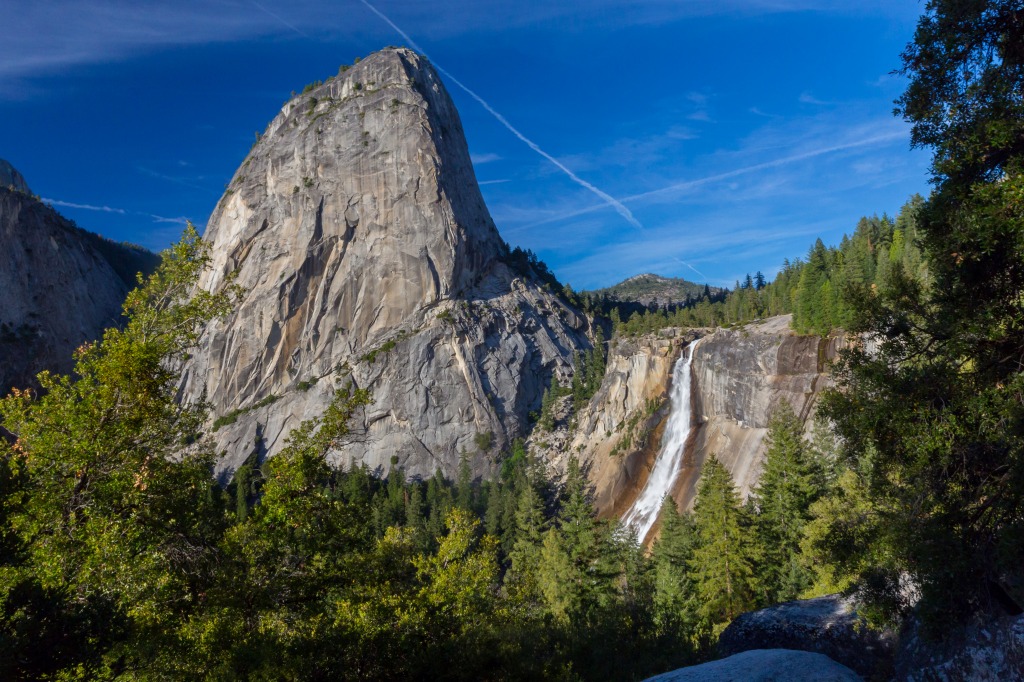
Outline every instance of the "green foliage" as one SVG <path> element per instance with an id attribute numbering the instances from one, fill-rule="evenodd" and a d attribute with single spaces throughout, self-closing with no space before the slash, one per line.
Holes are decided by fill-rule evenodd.
<path id="1" fill-rule="evenodd" d="M 109 676 L 156 648 L 173 646 L 166 626 L 171 604 L 184 605 L 199 600 L 198 586 L 187 577 L 205 571 L 213 560 L 212 545 L 222 523 L 210 477 L 212 454 L 195 439 L 205 416 L 202 406 L 176 402 L 177 377 L 171 368 L 194 346 L 206 322 L 230 309 L 234 293 L 192 292 L 195 279 L 208 262 L 207 249 L 190 225 L 181 241 L 164 253 L 162 265 L 125 300 L 124 311 L 128 322 L 123 329 L 108 329 L 101 342 L 83 346 L 76 352 L 76 378 L 40 374 L 41 396 L 15 392 L 0 402 L 0 420 L 18 439 L 1 454 L 7 476 L 19 485 L 3 489 L 6 542 L 17 550 L 4 556 L 0 576 L 5 677 L 35 677 L 70 668 L 80 677 Z M 50 656 L 27 655 L 43 641 L 51 643 Z"/>
<path id="2" fill-rule="evenodd" d="M 897 613 L 905 605 L 899 583 L 902 574 L 921 590 L 920 612 L 934 624 L 997 607 L 1014 612 L 1024 603 L 1024 408 L 1019 398 L 1024 382 L 1019 359 L 1024 355 L 1024 247 L 1020 238 L 1024 225 L 1024 110 L 1020 96 L 1024 81 L 1020 11 L 1018 2 L 931 0 L 904 57 L 904 73 L 911 82 L 897 106 L 912 126 L 913 143 L 932 148 L 935 191 L 917 217 L 917 239 L 935 286 L 923 287 L 893 262 L 886 287 L 864 291 L 856 303 L 853 330 L 868 333 L 880 341 L 872 353 L 856 348 L 844 354 L 836 372 L 841 390 L 829 395 L 824 407 L 845 440 L 852 471 L 843 481 L 845 497 L 864 513 L 853 517 L 837 505 L 822 509 L 822 525 L 844 529 L 849 542 L 839 546 L 817 532 L 813 545 L 837 566 L 838 579 L 859 581 L 879 610 Z M 889 251 L 904 258 L 910 239 Z"/>
<path id="3" fill-rule="evenodd" d="M 693 522 L 697 543 L 689 562 L 697 597 L 699 615 L 707 625 L 721 626 L 754 605 L 755 583 L 753 567 L 755 558 L 750 535 L 744 528 L 747 522 L 730 474 L 712 454 L 704 463 L 694 508 Z"/>
<path id="4" fill-rule="evenodd" d="M 379 355 L 387 354 L 397 346 L 397 339 L 390 339 L 380 346 L 368 352 L 362 356 L 361 361 L 369 364 L 373 364 Z"/>
<path id="5" fill-rule="evenodd" d="M 489 431 L 485 432 L 479 432 L 474 437 L 474 442 L 477 448 L 481 452 L 486 452 L 491 449 L 493 442 L 493 432 Z"/>
<path id="6" fill-rule="evenodd" d="M 763 273 L 736 283 L 736 288 L 689 299 L 673 309 L 634 312 L 622 322 L 621 305 L 606 301 L 600 304 L 586 298 L 584 305 L 613 310 L 620 318 L 615 332 L 630 337 L 670 327 L 719 327 L 750 322 L 764 317 L 793 313 L 792 327 L 798 332 L 827 335 L 835 329 L 850 328 L 856 324 L 856 302 L 866 294 L 888 286 L 896 271 L 926 287 L 932 281 L 919 245 L 920 235 L 918 225 L 924 199 L 915 195 L 901 210 L 895 222 L 886 216 L 861 219 L 853 235 L 844 237 L 839 247 L 827 248 L 820 239 L 811 247 L 805 260 L 785 261 L 774 282 L 766 283 Z"/>
<path id="7" fill-rule="evenodd" d="M 225 426 L 235 423 L 239 417 L 250 412 L 271 405 L 281 397 L 270 393 L 269 395 L 249 406 L 244 408 L 237 408 L 215 419 L 212 425 L 212 430 L 216 431 Z"/>
<path id="8" fill-rule="evenodd" d="M 809 568 L 801 560 L 800 543 L 810 516 L 810 506 L 826 492 L 825 472 L 809 443 L 803 439 L 803 425 L 788 403 L 782 402 L 775 410 L 769 423 L 764 468 L 751 501 L 758 511 L 754 518 L 754 529 L 761 566 L 758 572 L 759 587 L 767 603 L 785 602 L 797 598 L 811 586 L 813 579 Z"/>

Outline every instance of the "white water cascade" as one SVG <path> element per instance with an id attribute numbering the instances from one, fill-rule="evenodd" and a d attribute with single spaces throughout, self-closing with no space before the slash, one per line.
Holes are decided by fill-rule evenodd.
<path id="1" fill-rule="evenodd" d="M 676 481 L 684 455 L 686 441 L 692 429 L 691 390 L 691 366 L 700 338 L 688 346 L 683 357 L 678 360 L 673 371 L 673 383 L 671 395 L 671 411 L 668 422 L 655 463 L 644 488 L 623 518 L 624 525 L 633 527 L 642 543 L 657 519 L 665 495 L 669 493 Z"/>

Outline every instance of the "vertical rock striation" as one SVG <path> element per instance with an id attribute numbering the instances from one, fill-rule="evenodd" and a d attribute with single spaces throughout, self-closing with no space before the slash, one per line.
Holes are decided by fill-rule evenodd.
<path id="1" fill-rule="evenodd" d="M 704 338 L 694 357 L 695 409 L 699 421 L 675 495 L 682 508 L 690 508 L 696 496 L 696 486 L 703 463 L 710 454 L 715 454 L 731 473 L 742 496 L 746 497 L 756 484 L 761 472 L 766 447 L 764 441 L 770 418 L 782 400 L 788 403 L 809 428 L 817 397 L 832 382 L 826 365 L 835 357 L 843 339 L 836 337 L 800 336 L 790 329 L 790 314 L 735 329 L 720 329 Z"/>
<path id="2" fill-rule="evenodd" d="M 386 49 L 287 102 L 248 155 L 210 219 L 205 236 L 212 245 L 213 267 L 200 286 L 215 291 L 234 271 L 245 295 L 231 317 L 209 326 L 198 352 L 185 368 L 181 395 L 192 399 L 207 395 L 218 418 L 215 436 L 224 453 L 219 472 L 229 474 L 253 453 L 274 455 L 292 428 L 323 411 L 335 387 L 346 382 L 371 390 L 373 402 L 358 419 L 355 438 L 335 455 L 343 462 L 363 462 L 384 474 L 395 460 L 408 475 L 455 474 L 462 450 L 470 456 L 476 473 L 488 472 L 492 454 L 528 428 L 527 416 L 552 378 L 569 379 L 573 352 L 587 347 L 587 320 L 537 283 L 529 266 L 511 267 L 508 249 L 496 231 L 479 192 L 458 115 L 436 73 L 425 59 L 406 49 Z"/>

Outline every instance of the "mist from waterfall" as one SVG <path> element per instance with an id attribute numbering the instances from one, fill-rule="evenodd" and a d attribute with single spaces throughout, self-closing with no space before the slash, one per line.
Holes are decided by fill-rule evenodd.
<path id="1" fill-rule="evenodd" d="M 691 389 L 691 366 L 700 338 L 689 345 L 684 354 L 677 362 L 673 371 L 673 383 L 671 395 L 671 411 L 660 449 L 645 487 L 623 518 L 624 525 L 631 526 L 636 530 L 638 538 L 642 543 L 657 519 L 665 495 L 669 494 L 676 481 L 685 452 L 685 445 L 692 428 Z"/>

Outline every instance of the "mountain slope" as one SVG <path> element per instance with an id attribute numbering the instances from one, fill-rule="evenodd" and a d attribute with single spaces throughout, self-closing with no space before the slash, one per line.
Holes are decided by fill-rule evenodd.
<path id="1" fill-rule="evenodd" d="M 6 162 L 0 161 L 0 174 L 6 173 L 13 181 L 10 186 L 0 184 L 0 240 L 5 255 L 0 260 L 0 373 L 0 391 L 35 386 L 35 374 L 45 369 L 65 373 L 71 371 L 73 350 L 83 343 L 99 338 L 105 328 L 119 323 L 122 302 L 134 280 L 135 270 L 151 270 L 158 257 L 142 249 L 115 243 L 81 229 L 28 193 L 24 178 Z"/>
<path id="2" fill-rule="evenodd" d="M 273 454 L 300 420 L 322 413 L 335 386 L 349 382 L 372 391 L 374 402 L 362 416 L 357 438 L 336 453 L 341 460 L 363 462 L 384 473 L 396 462 L 410 475 L 455 474 L 462 450 L 467 452 L 477 473 L 490 471 L 498 448 L 528 429 L 528 413 L 536 408 L 552 376 L 570 377 L 572 352 L 588 347 L 586 319 L 536 283 L 530 272 L 515 272 L 506 264 L 508 249 L 498 234 L 480 196 L 457 112 L 431 65 L 405 48 L 377 52 L 343 73 L 288 102 L 242 164 L 208 224 L 205 237 L 212 245 L 214 268 L 200 286 L 216 290 L 233 271 L 246 294 L 229 319 L 211 325 L 183 377 L 184 397 L 208 396 L 218 417 L 216 437 L 225 454 L 219 471 L 231 472 L 250 456 Z"/>

